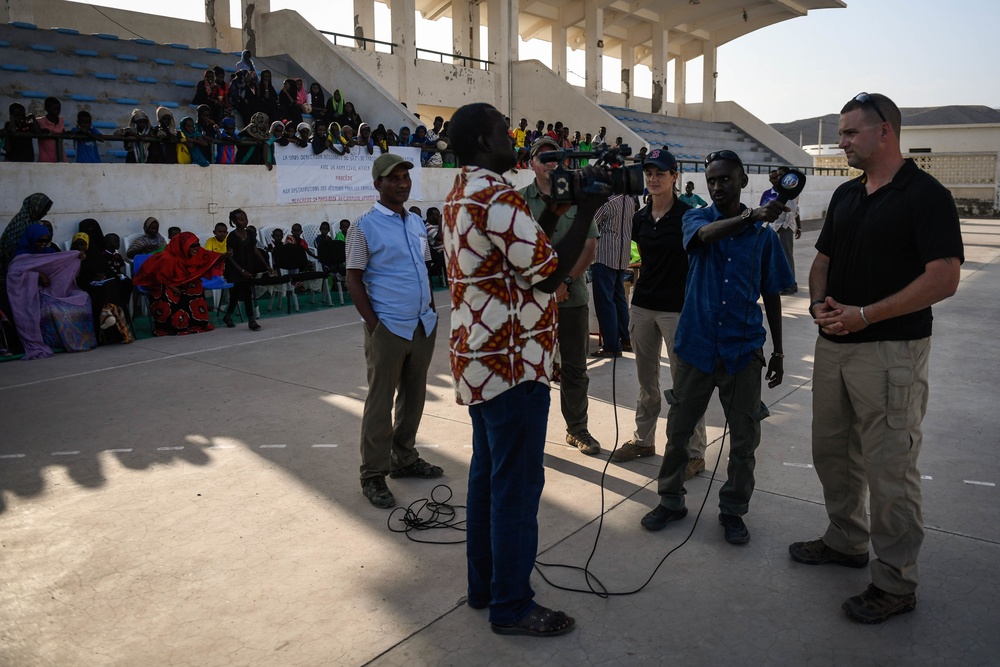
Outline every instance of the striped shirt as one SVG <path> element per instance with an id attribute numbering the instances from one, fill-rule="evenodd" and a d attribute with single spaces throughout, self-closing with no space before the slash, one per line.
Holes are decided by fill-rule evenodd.
<path id="1" fill-rule="evenodd" d="M 636 211 L 635 197 L 623 195 L 614 195 L 598 209 L 595 215 L 595 223 L 600 234 L 594 263 L 604 265 L 616 270 L 624 270 L 628 268 L 631 255 L 631 237 L 632 221 Z"/>

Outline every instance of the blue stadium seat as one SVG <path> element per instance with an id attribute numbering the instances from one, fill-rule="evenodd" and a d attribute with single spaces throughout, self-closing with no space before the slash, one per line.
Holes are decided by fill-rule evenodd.
<path id="1" fill-rule="evenodd" d="M 191 47 L 186 44 L 176 43 L 171 43 L 166 45 L 168 46 L 175 49 L 184 50 L 189 50 L 190 48 Z"/>
<path id="2" fill-rule="evenodd" d="M 82 49 L 78 49 L 73 52 L 78 56 L 85 57 L 97 57 L 99 52 L 92 50 Z"/>
<path id="3" fill-rule="evenodd" d="M 115 54 L 114 57 L 118 60 L 129 62 L 134 62 L 138 61 L 138 57 L 134 55 L 128 54 Z"/>
<path id="4" fill-rule="evenodd" d="M 56 51 L 55 47 L 47 44 L 33 44 L 30 46 L 31 50 L 43 52 L 52 53 Z"/>
<path id="5" fill-rule="evenodd" d="M 10 26 L 21 29 L 33 30 L 37 30 L 37 26 L 33 23 L 17 21 L 13 21 L 9 23 Z"/>
<path id="6" fill-rule="evenodd" d="M 92 102 L 96 101 L 96 97 L 92 95 L 86 94 L 71 94 L 67 96 L 71 100 L 79 102 Z"/>
<path id="7" fill-rule="evenodd" d="M 236 71 L 235 67 L 223 67 L 224 71 L 228 73 L 235 73 Z"/>
<path id="8" fill-rule="evenodd" d="M 0 67 L 3 71 L 20 72 L 26 72 L 29 70 L 26 66 L 18 64 L 2 64 Z"/>
<path id="9" fill-rule="evenodd" d="M 155 46 L 156 42 L 152 40 L 141 38 L 135 38 L 131 40 L 134 43 L 147 46 Z"/>
<path id="10" fill-rule="evenodd" d="M 11 45 L 8 41 L 4 40 L 0 40 L 0 48 L 7 48 Z"/>
<path id="11" fill-rule="evenodd" d="M 206 70 L 210 68 L 208 64 L 193 62 L 187 64 L 188 66 L 197 69 Z"/>
<path id="12" fill-rule="evenodd" d="M 46 70 L 51 74 L 57 76 L 75 77 L 76 75 L 75 71 L 67 69 L 60 69 L 55 68 Z"/>
<path id="13" fill-rule="evenodd" d="M 113 73 L 103 73 L 99 72 L 93 74 L 94 77 L 101 80 L 117 80 L 117 75 Z"/>
<path id="14" fill-rule="evenodd" d="M 109 121 L 94 121 L 92 124 L 93 127 L 99 129 L 108 129 L 113 130 L 118 128 L 117 124 L 113 122 Z"/>
<path id="15" fill-rule="evenodd" d="M 127 151 L 119 149 L 117 150 L 111 150 L 107 152 L 110 155 L 117 158 L 124 159 L 127 155 Z"/>
<path id="16" fill-rule="evenodd" d="M 167 101 L 153 101 L 152 104 L 160 107 L 160 106 L 168 108 L 175 109 L 179 107 L 179 105 L 177 102 Z"/>
<path id="17" fill-rule="evenodd" d="M 20 96 L 31 99 L 44 99 L 50 96 L 48 93 L 39 91 L 20 91 Z"/>
<path id="18" fill-rule="evenodd" d="M 119 39 L 118 35 L 103 33 L 94 33 L 93 36 L 97 37 L 104 40 L 113 41 L 118 41 Z"/>
<path id="19" fill-rule="evenodd" d="M 136 106 L 139 104 L 139 100 L 134 98 L 126 98 L 113 98 L 113 101 L 118 104 L 132 106 Z"/>
<path id="20" fill-rule="evenodd" d="M 223 52 L 222 51 L 216 48 L 210 47 L 202 47 L 200 50 L 207 53 L 214 54 L 220 54 Z"/>
<path id="21" fill-rule="evenodd" d="M 57 27 L 52 29 L 52 31 L 55 32 L 68 35 L 79 35 L 80 33 L 78 30 L 70 28 L 63 28 Z"/>
<path id="22" fill-rule="evenodd" d="M 197 85 L 194 82 L 185 80 L 173 80 L 172 83 L 177 86 L 189 88 L 193 88 Z"/>
<path id="23" fill-rule="evenodd" d="M 153 58 L 153 62 L 159 65 L 168 66 L 172 66 L 176 63 L 171 59 L 159 58 Z"/>
<path id="24" fill-rule="evenodd" d="M 135 77 L 135 81 L 139 83 L 148 84 L 155 84 L 159 81 L 156 78 L 139 76 L 140 77 Z"/>
<path id="25" fill-rule="evenodd" d="M 76 156 L 75 150 L 71 148 L 68 148 L 64 149 L 64 154 L 66 158 L 72 158 Z"/>

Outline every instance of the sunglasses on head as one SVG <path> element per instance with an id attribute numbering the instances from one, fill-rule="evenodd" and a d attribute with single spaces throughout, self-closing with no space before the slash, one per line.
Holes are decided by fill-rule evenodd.
<path id="1" fill-rule="evenodd" d="M 705 159 L 705 167 L 715 161 L 722 160 L 734 161 L 742 165 L 742 161 L 736 153 L 730 150 L 720 150 L 708 154 Z"/>
<path id="2" fill-rule="evenodd" d="M 862 92 L 855 96 L 854 101 L 856 101 L 863 105 L 869 105 L 876 111 L 882 122 L 888 122 L 886 117 L 873 98 L 866 92 Z"/>

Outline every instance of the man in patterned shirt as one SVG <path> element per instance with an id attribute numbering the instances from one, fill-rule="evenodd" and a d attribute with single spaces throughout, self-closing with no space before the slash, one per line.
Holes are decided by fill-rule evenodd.
<path id="1" fill-rule="evenodd" d="M 468 405 L 473 428 L 473 454 L 470 468 L 467 509 L 468 605 L 478 609 L 488 607 L 492 630 L 497 633 L 556 637 L 574 628 L 573 618 L 535 603 L 529 579 L 537 552 L 537 511 L 544 481 L 543 456 L 556 340 L 557 308 L 553 295 L 580 256 L 594 212 L 605 198 L 591 198 L 578 202 L 580 213 L 557 245 L 548 240 L 558 219 L 569 207 L 547 203 L 536 224 L 524 199 L 502 175 L 516 164 L 503 115 L 489 104 L 477 103 L 461 107 L 451 119 L 452 148 L 463 168 L 444 206 L 443 237 L 452 300 L 451 363 L 458 403 Z"/>

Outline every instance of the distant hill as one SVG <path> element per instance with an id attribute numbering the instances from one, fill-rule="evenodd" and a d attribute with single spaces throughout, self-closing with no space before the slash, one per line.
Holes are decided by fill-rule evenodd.
<path id="1" fill-rule="evenodd" d="M 955 105 L 941 107 L 901 108 L 903 127 L 911 126 L 1000 123 L 1000 110 L 984 106 L 968 106 Z M 829 114 L 824 116 L 770 125 L 798 146 L 801 135 L 803 145 L 813 145 L 818 143 L 819 120 L 823 120 L 823 138 L 825 143 L 836 143 L 839 114 Z"/>

